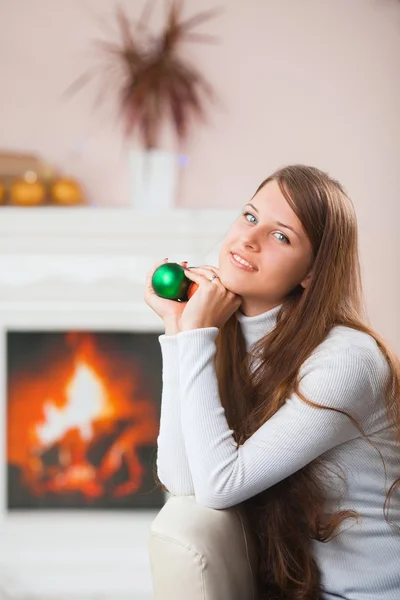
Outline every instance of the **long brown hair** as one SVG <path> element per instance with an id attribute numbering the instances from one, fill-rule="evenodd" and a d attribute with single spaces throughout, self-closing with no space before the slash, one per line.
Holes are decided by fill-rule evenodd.
<path id="1" fill-rule="evenodd" d="M 400 445 L 400 361 L 381 337 L 368 326 L 363 300 L 359 258 L 357 221 L 353 205 L 340 183 L 318 169 L 302 165 L 291 165 L 278 170 L 261 183 L 256 193 L 271 180 L 275 180 L 288 203 L 300 220 L 313 248 L 313 277 L 305 290 L 299 285 L 284 300 L 278 314 L 276 327 L 247 353 L 240 325 L 234 314 L 220 329 L 216 340 L 217 350 L 215 362 L 221 400 L 230 427 L 234 432 L 237 444 L 241 445 L 282 406 L 289 394 L 297 392 L 303 401 L 322 409 L 300 394 L 298 387 L 298 376 L 301 365 L 335 325 L 343 325 L 372 335 L 387 360 L 391 374 L 385 391 L 387 415 L 390 422 L 395 423 Z M 311 540 L 329 541 L 345 519 L 359 517 L 353 510 L 339 511 L 327 517 L 324 511 L 325 497 L 323 484 L 327 473 L 326 465 L 321 457 L 292 475 L 242 504 L 247 513 L 257 548 L 259 585 L 261 598 L 293 600 L 316 600 L 320 598 L 320 575 L 312 551 Z M 390 487 L 383 508 L 386 521 L 389 497 L 400 480 L 400 476 Z M 249 365 L 256 354 L 260 362 L 256 378 Z M 362 428 L 346 413 L 364 436 Z"/>

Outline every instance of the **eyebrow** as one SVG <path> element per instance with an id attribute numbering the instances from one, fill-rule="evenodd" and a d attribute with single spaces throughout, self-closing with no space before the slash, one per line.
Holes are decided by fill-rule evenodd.
<path id="1" fill-rule="evenodd" d="M 299 237 L 300 237 L 293 227 L 284 224 L 278 221 L 276 221 L 275 224 L 282 227 L 286 228 L 290 230 L 296 235 Z M 258 209 L 252 204 L 251 203 L 247 203 L 246 206 L 250 206 L 256 213 L 259 213 Z"/>

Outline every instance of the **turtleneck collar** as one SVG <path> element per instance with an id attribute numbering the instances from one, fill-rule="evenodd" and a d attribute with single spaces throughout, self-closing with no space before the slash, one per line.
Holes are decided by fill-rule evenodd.
<path id="1" fill-rule="evenodd" d="M 281 304 L 263 313 L 253 316 L 245 316 L 240 310 L 236 311 L 235 315 L 241 326 L 246 343 L 247 352 L 254 343 L 274 329 L 277 321 L 277 316 L 282 305 Z"/>

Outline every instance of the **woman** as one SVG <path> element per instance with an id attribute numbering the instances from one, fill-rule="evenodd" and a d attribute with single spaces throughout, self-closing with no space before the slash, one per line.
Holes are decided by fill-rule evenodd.
<path id="1" fill-rule="evenodd" d="M 195 494 L 197 502 L 218 510 L 239 504 L 247 511 L 258 548 L 260 597 L 293 600 L 400 600 L 400 362 L 380 336 L 366 324 L 362 302 L 355 209 L 340 184 L 318 169 L 298 164 L 280 169 L 263 182 L 226 235 L 219 254 L 219 268 L 207 265 L 186 270 L 187 277 L 200 287 L 186 304 L 156 297 L 148 273 L 145 300 L 165 322 L 165 333 L 159 337 L 163 359 L 163 390 L 157 464 L 160 482 L 174 495 Z"/>

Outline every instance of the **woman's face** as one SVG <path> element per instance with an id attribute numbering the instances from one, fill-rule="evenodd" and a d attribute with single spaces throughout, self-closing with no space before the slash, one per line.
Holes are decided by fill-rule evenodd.
<path id="1" fill-rule="evenodd" d="M 300 221 L 289 205 L 282 193 L 277 182 L 273 180 L 266 184 L 243 209 L 244 214 L 239 216 L 230 228 L 225 237 L 219 255 L 219 272 L 221 281 L 226 288 L 242 297 L 241 312 L 249 316 L 260 314 L 282 303 L 284 299 L 299 283 L 306 287 L 311 274 L 312 250 L 311 243 L 305 233 Z M 236 253 L 253 266 L 252 270 L 245 270 L 236 264 L 231 253 Z"/>

